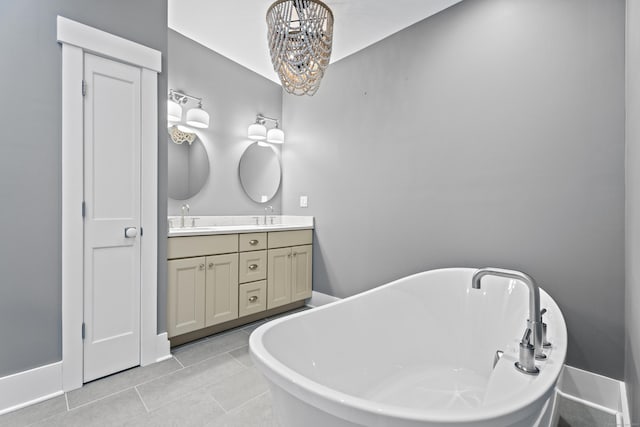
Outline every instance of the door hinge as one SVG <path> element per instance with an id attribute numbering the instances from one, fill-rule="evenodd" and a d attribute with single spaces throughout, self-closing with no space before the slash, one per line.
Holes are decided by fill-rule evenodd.
<path id="1" fill-rule="evenodd" d="M 84 218 L 86 214 L 86 204 L 84 200 L 82 203 L 82 217 Z"/>
<path id="2" fill-rule="evenodd" d="M 81 334 L 83 341 L 85 338 L 85 324 L 83 321 L 81 330 Z"/>
<path id="3" fill-rule="evenodd" d="M 86 93 L 87 85 L 85 80 L 82 80 L 82 86 L 81 90 L 82 92 L 82 96 L 86 96 Z"/>
<path id="4" fill-rule="evenodd" d="M 142 238 L 143 234 L 143 227 L 140 227 L 140 235 Z"/>

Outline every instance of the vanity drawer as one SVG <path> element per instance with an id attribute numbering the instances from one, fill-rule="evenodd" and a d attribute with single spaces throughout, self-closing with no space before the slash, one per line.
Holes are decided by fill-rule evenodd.
<path id="1" fill-rule="evenodd" d="M 167 254 L 168 259 L 182 258 L 198 256 L 231 253 L 238 251 L 238 234 L 230 234 L 226 235 L 191 236 L 183 237 L 171 237 L 168 239 Z"/>
<path id="2" fill-rule="evenodd" d="M 239 317 L 240 317 L 256 313 L 266 310 L 266 281 L 261 281 L 243 284 L 239 286 Z"/>
<path id="3" fill-rule="evenodd" d="M 248 251 L 262 250 L 267 248 L 267 233 L 261 232 L 263 233 L 248 233 L 239 235 L 239 249 L 241 252 Z"/>
<path id="4" fill-rule="evenodd" d="M 268 232 L 268 249 L 275 248 L 312 244 L 312 236 L 313 230 L 296 230 L 292 231 Z"/>
<path id="5" fill-rule="evenodd" d="M 239 253 L 239 283 L 243 283 L 266 279 L 267 254 L 266 249 L 262 251 L 244 252 Z"/>

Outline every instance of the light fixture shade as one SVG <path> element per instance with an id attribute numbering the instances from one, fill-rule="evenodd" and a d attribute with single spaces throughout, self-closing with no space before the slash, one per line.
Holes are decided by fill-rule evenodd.
<path id="1" fill-rule="evenodd" d="M 180 105 L 174 101 L 172 100 L 168 100 L 167 107 L 167 117 L 168 121 L 180 121 L 182 116 L 182 109 Z"/>
<path id="2" fill-rule="evenodd" d="M 273 128 L 268 130 L 267 137 L 267 142 L 275 144 L 283 144 L 284 142 L 284 133 L 281 129 L 277 128 Z"/>
<path id="3" fill-rule="evenodd" d="M 265 140 L 267 136 L 267 132 L 266 128 L 263 124 L 255 123 L 248 126 L 248 138 L 255 141 L 260 141 Z"/>
<path id="4" fill-rule="evenodd" d="M 206 111 L 201 108 L 192 108 L 187 111 L 186 118 L 186 123 L 191 126 L 198 128 L 208 128 L 210 119 L 209 115 Z"/>
<path id="5" fill-rule="evenodd" d="M 270 7 L 267 12 L 266 18 L 268 30 L 268 42 L 273 66 L 280 79 L 283 87 L 286 91 L 295 95 L 314 95 L 318 89 L 326 68 L 329 64 L 332 46 L 334 16 L 328 6 L 318 0 L 277 0 Z"/>

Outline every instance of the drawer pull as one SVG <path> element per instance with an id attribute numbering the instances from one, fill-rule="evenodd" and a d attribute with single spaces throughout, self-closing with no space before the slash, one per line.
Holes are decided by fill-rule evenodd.
<path id="1" fill-rule="evenodd" d="M 258 300 L 258 296 L 254 296 L 256 295 L 249 297 L 248 300 L 250 303 L 256 302 Z"/>
<path id="2" fill-rule="evenodd" d="M 247 267 L 251 270 L 254 270 L 258 268 L 258 265 L 256 264 L 252 264 Z"/>
<path id="3" fill-rule="evenodd" d="M 249 241 L 249 244 L 253 246 L 257 245 L 259 242 L 258 240 L 254 239 L 253 239 Z"/>

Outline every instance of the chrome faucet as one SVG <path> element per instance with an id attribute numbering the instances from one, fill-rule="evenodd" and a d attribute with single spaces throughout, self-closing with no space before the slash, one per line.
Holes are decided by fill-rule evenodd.
<path id="1" fill-rule="evenodd" d="M 545 359 L 546 355 L 543 352 L 543 338 L 542 315 L 540 309 L 540 298 L 539 287 L 531 277 L 522 272 L 511 270 L 495 268 L 481 268 L 474 273 L 472 279 L 472 289 L 481 289 L 481 279 L 485 276 L 489 275 L 519 280 L 525 284 L 529 290 L 529 315 L 528 324 L 520 344 L 519 361 L 515 363 L 516 368 L 525 373 L 535 375 L 539 373 L 539 369 L 535 365 L 535 359 Z"/>
<path id="2" fill-rule="evenodd" d="M 270 212 L 272 215 L 274 210 L 273 206 L 270 205 L 264 208 L 264 225 L 267 225 L 267 214 Z M 273 224 L 273 218 L 272 216 L 271 221 Z"/>
<path id="3" fill-rule="evenodd" d="M 181 223 L 181 228 L 184 228 L 185 226 L 185 211 L 187 217 L 189 214 L 190 207 L 188 203 L 187 205 L 186 203 L 181 206 L 181 218 L 180 225 Z"/>

